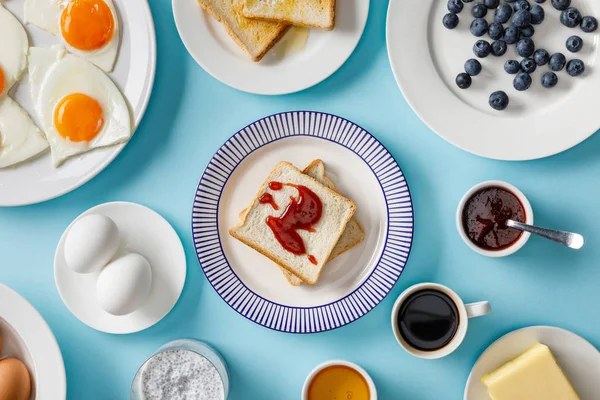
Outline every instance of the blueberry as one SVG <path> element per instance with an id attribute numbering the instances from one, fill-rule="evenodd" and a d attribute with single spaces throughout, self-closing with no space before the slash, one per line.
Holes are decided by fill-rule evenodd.
<path id="1" fill-rule="evenodd" d="M 463 0 L 463 3 L 469 3 L 473 1 L 474 0 Z"/>
<path id="2" fill-rule="evenodd" d="M 566 57 L 561 53 L 554 53 L 550 58 L 549 64 L 552 71 L 561 71 L 565 67 L 566 61 Z"/>
<path id="3" fill-rule="evenodd" d="M 567 63 L 567 73 L 571 76 L 575 77 L 580 75 L 584 73 L 585 69 L 585 65 L 584 62 L 578 59 L 573 59 Z"/>
<path id="4" fill-rule="evenodd" d="M 502 24 L 498 22 L 494 22 L 490 24 L 488 29 L 488 33 L 491 39 L 496 40 L 500 39 L 503 37 L 504 33 L 504 28 Z"/>
<path id="5" fill-rule="evenodd" d="M 453 29 L 457 27 L 459 23 L 459 18 L 456 14 L 452 13 L 449 13 L 444 16 L 443 21 L 443 25 L 448 29 Z"/>
<path id="6" fill-rule="evenodd" d="M 528 11 L 532 8 L 531 7 L 530 3 L 526 0 L 518 0 L 516 4 L 515 5 L 515 11 L 525 10 Z"/>
<path id="7" fill-rule="evenodd" d="M 591 16 L 586 16 L 582 18 L 581 24 L 581 28 L 584 32 L 589 33 L 596 31 L 598 27 L 598 23 L 596 18 Z"/>
<path id="8" fill-rule="evenodd" d="M 537 68 L 537 64 L 535 62 L 532 58 L 525 58 L 521 61 L 520 66 L 524 73 L 525 72 L 529 74 L 533 73 L 536 69 Z"/>
<path id="9" fill-rule="evenodd" d="M 571 4 L 571 0 L 552 0 L 552 5 L 555 9 L 559 10 L 563 10 L 567 9 L 570 5 Z"/>
<path id="10" fill-rule="evenodd" d="M 529 57 L 534 53 L 535 49 L 535 45 L 532 39 L 530 38 L 524 38 L 520 40 L 519 41 L 516 46 L 517 53 L 522 57 Z"/>
<path id="11" fill-rule="evenodd" d="M 452 13 L 458 14 L 459 13 L 463 10 L 463 5 L 464 7 L 462 0 L 448 0 L 447 6 L 448 10 Z"/>
<path id="12" fill-rule="evenodd" d="M 553 72 L 547 72 L 542 75 L 541 79 L 542 85 L 546 88 L 551 88 L 555 87 L 558 82 L 558 78 L 556 74 Z"/>
<path id="13" fill-rule="evenodd" d="M 536 3 L 545 3 L 546 0 L 535 0 Z"/>
<path id="14" fill-rule="evenodd" d="M 466 73 L 461 73 L 457 75 L 456 79 L 456 83 L 459 88 L 463 89 L 467 89 L 471 86 L 472 82 L 471 76 Z"/>
<path id="15" fill-rule="evenodd" d="M 505 0 L 506 3 L 515 3 L 516 0 Z"/>
<path id="16" fill-rule="evenodd" d="M 532 26 L 534 25 L 527 25 L 527 26 L 521 29 L 520 32 L 521 37 L 529 37 L 527 38 L 533 37 L 533 36 L 535 33 L 535 28 Z"/>
<path id="17" fill-rule="evenodd" d="M 495 15 L 495 21 L 503 24 L 508 22 L 509 21 L 511 16 L 512 16 L 513 10 L 511 6 L 507 4 L 501 4 L 497 9 Z"/>
<path id="18" fill-rule="evenodd" d="M 519 39 L 520 32 L 519 28 L 518 28 L 514 26 L 510 26 L 504 30 L 504 41 L 508 44 L 512 44 L 516 43 Z"/>
<path id="19" fill-rule="evenodd" d="M 529 11 L 525 10 L 519 10 L 521 11 L 516 11 L 512 17 L 512 23 L 517 27 L 521 28 L 526 26 L 530 24 L 531 22 L 531 14 Z"/>
<path id="20" fill-rule="evenodd" d="M 506 109 L 509 104 L 509 98 L 507 94 L 503 91 L 497 91 L 493 93 L 492 93 L 489 99 L 489 105 L 494 109 L 500 111 Z"/>
<path id="21" fill-rule="evenodd" d="M 499 57 L 505 54 L 507 50 L 507 45 L 505 41 L 501 40 L 497 40 L 492 43 L 491 47 L 491 51 L 493 55 Z"/>
<path id="22" fill-rule="evenodd" d="M 549 62 L 550 58 L 549 54 L 546 50 L 542 49 L 537 49 L 539 50 L 536 50 L 533 56 L 533 58 L 537 65 L 541 66 L 545 65 Z"/>
<path id="23" fill-rule="evenodd" d="M 499 5 L 499 0 L 484 0 L 484 5 L 489 9 L 494 9 L 498 7 Z"/>
<path id="24" fill-rule="evenodd" d="M 478 60 L 474 59 L 470 59 L 466 61 L 464 68 L 465 68 L 465 72 L 471 76 L 477 76 L 482 70 L 482 66 L 480 62 Z"/>
<path id="25" fill-rule="evenodd" d="M 485 19 L 481 18 L 477 18 L 472 21 L 470 28 L 471 33 L 475 36 L 477 37 L 481 37 L 482 36 L 487 32 L 488 28 L 488 23 Z"/>
<path id="26" fill-rule="evenodd" d="M 534 5 L 531 10 L 530 12 L 531 16 L 531 23 L 536 25 L 542 23 L 545 17 L 545 13 L 544 9 L 540 6 L 538 5 Z"/>
<path id="27" fill-rule="evenodd" d="M 474 44 L 473 49 L 473 51 L 476 56 L 480 58 L 484 58 L 488 56 L 491 52 L 491 47 L 490 43 L 484 40 L 479 40 Z"/>
<path id="28" fill-rule="evenodd" d="M 488 10 L 483 3 L 478 2 L 474 4 L 471 11 L 474 18 L 482 18 L 486 15 Z"/>
<path id="29" fill-rule="evenodd" d="M 560 22 L 564 25 L 570 28 L 573 28 L 581 24 L 582 16 L 578 9 L 573 7 L 571 7 L 561 12 L 560 18 Z"/>
<path id="30" fill-rule="evenodd" d="M 525 91 L 530 88 L 532 81 L 532 79 L 530 75 L 524 72 L 520 72 L 514 79 L 513 84 L 514 88 L 519 91 Z"/>
<path id="31" fill-rule="evenodd" d="M 520 70 L 520 64 L 518 61 L 514 60 L 507 60 L 504 66 L 505 73 L 506 72 L 510 74 L 517 74 Z"/>
<path id="32" fill-rule="evenodd" d="M 573 53 L 577 53 L 578 52 L 582 49 L 583 45 L 583 39 L 580 37 L 576 35 L 572 36 L 567 39 L 566 46 L 569 51 Z"/>

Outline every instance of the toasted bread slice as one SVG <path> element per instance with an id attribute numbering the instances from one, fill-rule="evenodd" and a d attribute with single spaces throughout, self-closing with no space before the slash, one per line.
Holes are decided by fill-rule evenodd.
<path id="1" fill-rule="evenodd" d="M 314 179 L 304 174 L 290 163 L 280 162 L 271 173 L 254 198 L 243 220 L 229 230 L 229 234 L 268 257 L 306 283 L 312 285 L 317 282 L 322 269 L 355 211 L 355 203 L 323 185 Z M 291 197 L 297 197 L 298 191 L 295 187 L 285 186 L 280 190 L 274 191 L 269 188 L 269 183 L 274 181 L 286 184 L 301 185 L 307 187 L 318 196 L 322 204 L 322 216 L 313 226 L 314 232 L 302 230 L 297 231 L 304 243 L 306 254 L 296 255 L 286 250 L 279 242 L 265 221 L 268 216 L 281 216 L 291 202 Z M 257 199 L 266 192 L 270 193 L 278 206 L 278 210 L 274 210 L 270 204 L 261 204 Z M 309 259 L 309 255 L 316 259 L 315 265 Z"/>
<path id="2" fill-rule="evenodd" d="M 253 61 L 257 62 L 261 60 L 268 51 L 281 37 L 289 25 L 287 23 L 248 19 L 243 14 L 244 0 L 198 0 L 201 7 L 213 17 L 222 24 L 228 33 L 238 45 Z"/>
<path id="3" fill-rule="evenodd" d="M 245 0 L 243 14 L 247 17 L 288 23 L 297 26 L 330 30 L 334 29 L 335 11 L 335 4 L 336 0 Z"/>

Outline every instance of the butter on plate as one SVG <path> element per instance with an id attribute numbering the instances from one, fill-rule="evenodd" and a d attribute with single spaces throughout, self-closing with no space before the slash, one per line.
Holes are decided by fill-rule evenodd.
<path id="1" fill-rule="evenodd" d="M 522 354 L 482 378 L 482 383 L 487 386 L 490 397 L 494 400 L 581 400 L 561 369 L 549 348 L 545 345 L 537 343 Z"/>

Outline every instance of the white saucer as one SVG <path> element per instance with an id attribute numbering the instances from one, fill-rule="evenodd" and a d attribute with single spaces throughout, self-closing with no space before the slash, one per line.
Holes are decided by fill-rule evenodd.
<path id="1" fill-rule="evenodd" d="M 551 350 L 563 370 L 579 395 L 583 399 L 595 399 L 600 391 L 600 352 L 586 340 L 574 333 L 560 328 L 545 326 L 534 326 L 514 331 L 500 338 L 487 348 L 477 361 L 470 374 L 464 391 L 464 400 L 491 400 L 485 387 L 481 382 L 483 375 L 490 372 L 519 355 L 538 342 L 547 345 Z"/>
<path id="2" fill-rule="evenodd" d="M 532 75 L 533 83 L 527 92 L 518 92 L 513 87 L 514 76 L 504 72 L 504 63 L 510 59 L 520 60 L 513 45 L 509 46 L 507 53 L 501 57 L 489 56 L 480 60 L 483 67 L 481 74 L 474 77 L 472 86 L 466 90 L 459 89 L 454 81 L 458 73 L 464 72 L 464 63 L 471 58 L 476 58 L 472 50 L 474 43 L 479 39 L 491 40 L 488 35 L 477 39 L 468 30 L 472 20 L 471 9 L 476 2 L 465 3 L 458 27 L 453 30 L 446 29 L 441 22 L 447 11 L 447 1 L 431 0 L 390 0 L 387 18 L 387 44 L 390 63 L 397 82 L 405 98 L 415 112 L 428 127 L 440 136 L 457 147 L 484 157 L 506 160 L 525 160 L 545 157 L 567 150 L 591 136 L 600 126 L 600 118 L 597 111 L 597 94 L 600 89 L 600 74 L 598 70 L 600 32 L 585 33 L 578 29 L 569 29 L 559 23 L 560 12 L 553 8 L 549 0 L 542 4 L 546 16 L 543 24 L 535 26 L 536 33 L 533 38 L 537 48 L 545 48 L 549 53 L 561 52 L 569 59 L 579 58 L 585 62 L 587 69 L 581 77 L 570 77 L 565 70 L 558 72 L 558 85 L 552 89 L 545 89 L 541 83 L 541 74 L 550 70 L 548 65 L 538 67 Z M 505 91 L 511 100 L 508 109 L 498 112 L 488 105 L 490 94 L 499 90 Z M 600 3 L 596 0 L 578 0 L 576 6 L 585 15 L 600 15 Z M 566 39 L 572 35 L 580 35 L 584 41 L 584 47 L 579 53 L 573 54 L 566 50 Z M 488 12 L 486 18 L 488 22 L 493 21 L 494 13 Z"/>
<path id="3" fill-rule="evenodd" d="M 149 208 L 134 203 L 122 202 L 113 202 L 99 205 L 88 210 L 79 216 L 63 233 L 56 250 L 54 265 L 55 279 L 58 291 L 67 308 L 81 321 L 92 328 L 106 333 L 123 334 L 138 332 L 155 324 L 168 314 L 178 300 L 186 280 L 186 259 L 182 244 L 176 232 L 164 218 Z M 76 220 L 90 214 L 100 214 L 110 217 L 118 226 L 121 237 L 121 246 L 117 254 L 128 252 L 136 252 L 147 258 L 152 268 L 153 278 L 151 290 L 147 302 L 139 309 L 130 314 L 122 316 L 114 316 L 103 310 L 95 296 L 95 290 L 98 273 L 86 274 L 78 274 L 68 267 L 64 258 L 64 241 L 67 233 Z"/>
<path id="4" fill-rule="evenodd" d="M 32 389 L 31 400 L 66 400 L 66 378 L 64 364 L 61 352 L 57 342 L 50 328 L 40 314 L 29 302 L 7 286 L 0 284 L 0 337 L 2 337 L 2 349 L 0 359 L 6 357 L 13 357 L 18 359 L 26 365 L 32 378 Z"/>
<path id="5" fill-rule="evenodd" d="M 315 85 L 327 78 L 341 67 L 353 52 L 361 37 L 366 23 L 369 11 L 369 0 L 345 0 L 337 2 L 335 14 L 335 28 L 331 31 L 310 30 L 308 41 L 304 49 L 294 53 L 287 54 L 282 58 L 277 56 L 278 48 L 271 49 L 261 62 L 255 63 L 250 60 L 227 33 L 220 23 L 203 11 L 196 0 L 173 0 L 173 12 L 179 34 L 189 53 L 201 67 L 215 78 L 227 85 L 240 90 L 256 94 L 275 95 L 291 93 L 303 90 Z"/>

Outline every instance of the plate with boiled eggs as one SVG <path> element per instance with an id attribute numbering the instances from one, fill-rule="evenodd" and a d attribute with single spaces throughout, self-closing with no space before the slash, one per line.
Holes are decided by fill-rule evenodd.
<path id="1" fill-rule="evenodd" d="M 122 150 L 141 121 L 151 94 L 156 66 L 156 44 L 153 20 L 146 0 L 12 0 L 4 2 L 0 0 L 0 92 L 0 206 L 15 206 L 39 203 L 70 192 L 90 180 L 106 167 Z"/>

